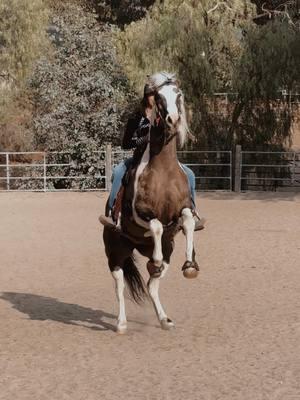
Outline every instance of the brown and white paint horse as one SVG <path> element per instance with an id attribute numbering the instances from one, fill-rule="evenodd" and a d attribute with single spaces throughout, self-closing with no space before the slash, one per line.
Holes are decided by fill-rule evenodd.
<path id="1" fill-rule="evenodd" d="M 155 117 L 160 119 L 160 124 L 152 125 L 149 131 L 149 142 L 137 167 L 131 171 L 129 179 L 124 191 L 121 216 L 121 232 L 105 226 L 103 235 L 109 267 L 116 284 L 116 292 L 119 305 L 119 313 L 116 332 L 123 333 L 127 330 L 124 295 L 125 281 L 133 298 L 137 303 L 149 293 L 162 329 L 169 329 L 174 326 L 173 322 L 169 319 L 161 304 L 159 297 L 159 283 L 166 273 L 170 263 L 170 258 L 173 251 L 175 235 L 182 229 L 186 239 L 186 261 L 182 268 L 185 276 L 189 278 L 197 276 L 199 268 L 195 260 L 195 254 L 193 240 L 195 222 L 192 211 L 192 202 L 187 177 L 177 159 L 176 147 L 177 141 L 181 147 L 185 143 L 188 131 L 185 113 L 183 95 L 173 75 L 166 73 L 157 73 L 149 78 L 149 83 L 155 93 Z M 149 259 L 147 266 L 150 277 L 148 283 L 148 293 L 143 280 L 135 264 L 133 254 L 134 249 Z"/>

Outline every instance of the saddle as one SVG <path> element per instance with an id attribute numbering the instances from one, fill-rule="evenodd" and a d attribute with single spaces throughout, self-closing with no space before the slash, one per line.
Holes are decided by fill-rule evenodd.
<path id="1" fill-rule="evenodd" d="M 112 219 L 116 222 L 118 221 L 122 208 L 125 189 L 129 183 L 130 178 L 132 174 L 133 174 L 135 170 L 135 166 L 134 165 L 130 165 L 127 170 L 122 180 L 122 184 L 116 197 L 112 210 Z"/>
<path id="2" fill-rule="evenodd" d="M 121 212 L 122 207 L 122 203 L 124 192 L 125 186 L 124 188 L 123 182 L 121 186 L 121 187 L 116 197 L 115 203 L 114 203 L 112 211 L 112 218 L 116 223 L 118 220 L 119 216 Z"/>

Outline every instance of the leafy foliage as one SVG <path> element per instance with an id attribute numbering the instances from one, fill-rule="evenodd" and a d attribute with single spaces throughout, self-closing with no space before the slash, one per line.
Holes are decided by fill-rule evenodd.
<path id="1" fill-rule="evenodd" d="M 103 21 L 116 24 L 120 26 L 123 26 L 133 21 L 139 20 L 145 16 L 148 8 L 153 4 L 155 0 L 116 0 L 112 1 L 106 0 L 95 0 L 93 3 L 101 21 Z"/>
<path id="2" fill-rule="evenodd" d="M 0 5 L 0 148 L 15 150 L 27 150 L 31 149 L 32 143 L 32 135 L 30 131 L 31 109 L 30 95 L 26 89 L 26 81 L 32 70 L 32 66 L 37 57 L 47 48 L 47 41 L 45 29 L 45 25 L 47 20 L 47 9 L 42 0 L 23 0 L 21 8 L 19 0 L 1 0 Z"/>
<path id="3" fill-rule="evenodd" d="M 57 151 L 67 151 L 71 153 L 73 159 L 77 160 L 76 168 L 84 173 L 92 162 L 94 156 L 93 152 L 99 150 L 102 145 L 109 142 L 117 146 L 120 141 L 123 111 L 126 110 L 127 102 L 133 97 L 128 88 L 127 81 L 118 64 L 112 39 L 112 28 L 98 23 L 97 14 L 84 10 L 79 4 L 66 4 L 62 12 L 52 16 L 48 32 L 54 46 L 52 58 L 43 58 L 38 62 L 34 73 L 31 79 L 31 86 L 34 96 L 35 115 L 33 121 L 35 136 L 36 148 Z"/>
<path id="4" fill-rule="evenodd" d="M 275 20 L 267 25 L 250 30 L 247 35 L 243 52 L 236 73 L 235 89 L 239 94 L 238 102 L 233 113 L 231 131 L 236 130 L 236 139 L 240 144 L 251 143 L 253 147 L 268 144 L 274 146 L 288 144 L 291 132 L 290 128 L 295 111 L 289 102 L 285 101 L 279 92 L 284 89 L 288 92 L 298 90 L 300 82 L 299 68 L 300 62 L 300 31 L 288 23 Z"/>
<path id="5" fill-rule="evenodd" d="M 173 1 L 158 2 L 151 10 L 145 19 L 132 24 L 126 27 L 124 32 L 120 34 L 120 44 L 119 48 L 122 59 L 125 63 L 129 75 L 135 85 L 141 87 L 145 79 L 145 74 L 152 73 L 157 70 L 168 69 L 174 70 L 179 73 L 187 92 L 191 88 L 189 95 L 197 97 L 205 90 L 206 93 L 231 87 L 232 75 L 232 66 L 236 60 L 241 50 L 241 39 L 245 26 L 252 23 L 252 16 L 255 8 L 250 3 L 234 0 L 228 3 L 230 7 L 221 3 L 218 9 L 211 11 L 211 2 L 207 0 L 201 2 L 173 0 Z"/>
<path id="6" fill-rule="evenodd" d="M 45 46 L 45 40 L 46 36 L 44 28 L 47 20 L 47 10 L 42 0 L 23 0 L 21 8 L 19 0 L 2 0 L 0 4 L 0 70 L 2 75 L 6 75 L 11 78 L 16 82 L 22 81 L 29 74 L 33 62 L 39 54 L 42 47 Z"/>
<path id="7" fill-rule="evenodd" d="M 155 4 L 145 19 L 127 26 L 119 36 L 119 53 L 134 87 L 140 90 L 146 75 L 158 70 L 170 70 L 178 73 L 193 117 L 192 127 L 198 139 L 198 147 L 228 149 L 239 143 L 247 148 L 284 145 L 290 136 L 293 110 L 288 103 L 278 100 L 280 89 L 295 90 L 299 85 L 299 29 L 281 17 L 262 27 L 254 24 L 255 6 L 249 1 L 236 0 L 214 3 L 208 0 L 202 2 L 173 0 Z M 236 93 L 229 102 L 214 99 L 213 92 L 231 92 Z"/>

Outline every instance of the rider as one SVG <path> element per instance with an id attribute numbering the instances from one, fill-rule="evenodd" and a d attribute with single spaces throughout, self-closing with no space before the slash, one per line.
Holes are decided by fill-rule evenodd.
<path id="1" fill-rule="evenodd" d="M 141 108 L 133 117 L 129 118 L 124 134 L 121 147 L 126 150 L 134 149 L 133 157 L 126 159 L 120 163 L 114 168 L 112 186 L 108 202 L 110 212 L 111 211 L 122 184 L 122 180 L 129 166 L 133 164 L 141 158 L 147 146 L 148 140 L 148 135 L 151 123 L 151 117 L 153 109 L 155 105 L 155 95 L 150 86 L 147 83 L 144 88 L 144 96 L 141 104 Z M 195 208 L 195 176 L 192 170 L 183 164 L 181 165 L 188 178 L 191 195 L 195 214 L 197 215 Z M 113 227 L 117 227 L 111 216 L 107 217 L 101 214 L 100 218 L 100 222 L 105 225 Z M 200 230 L 204 228 L 204 219 L 200 219 L 198 216 L 195 220 L 195 230 Z"/>

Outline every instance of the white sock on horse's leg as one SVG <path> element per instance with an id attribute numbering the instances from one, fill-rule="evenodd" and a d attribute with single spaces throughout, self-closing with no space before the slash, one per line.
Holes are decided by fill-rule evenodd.
<path id="1" fill-rule="evenodd" d="M 124 289 L 125 287 L 123 270 L 120 268 L 113 271 L 112 270 L 112 275 L 115 281 L 116 287 L 116 293 L 119 305 L 119 314 L 117 324 L 117 332 L 120 333 L 125 333 L 127 328 L 127 323 L 125 309 Z"/>
<path id="2" fill-rule="evenodd" d="M 163 227 L 161 223 L 158 219 L 154 219 L 150 221 L 149 225 L 150 231 L 154 241 L 154 246 L 153 255 L 152 257 L 155 264 L 159 264 L 157 265 L 160 266 L 163 260 L 162 248 L 162 244 L 161 242 L 163 231 Z"/>
<path id="3" fill-rule="evenodd" d="M 191 209 L 185 207 L 182 211 L 182 220 L 183 220 L 182 224 L 186 239 L 186 260 L 192 262 L 193 260 L 193 247 L 194 249 L 193 241 L 195 222 Z"/>
<path id="4" fill-rule="evenodd" d="M 167 316 L 162 306 L 160 301 L 158 292 L 159 290 L 159 283 L 160 278 L 150 278 L 148 285 L 148 288 L 150 296 L 154 305 L 157 316 L 159 320 L 160 321 L 167 318 Z"/>
<path id="5" fill-rule="evenodd" d="M 162 273 L 160 277 L 158 278 L 150 278 L 148 284 L 148 288 L 150 296 L 154 306 L 157 317 L 158 318 L 160 323 L 165 322 L 163 321 L 167 322 L 168 320 L 167 314 L 166 314 L 160 301 L 158 292 L 159 290 L 159 283 L 160 279 L 164 276 L 167 271 L 170 265 L 165 262 L 163 262 L 164 268 Z M 171 328 L 172 323 L 169 319 L 169 324 Z"/>

